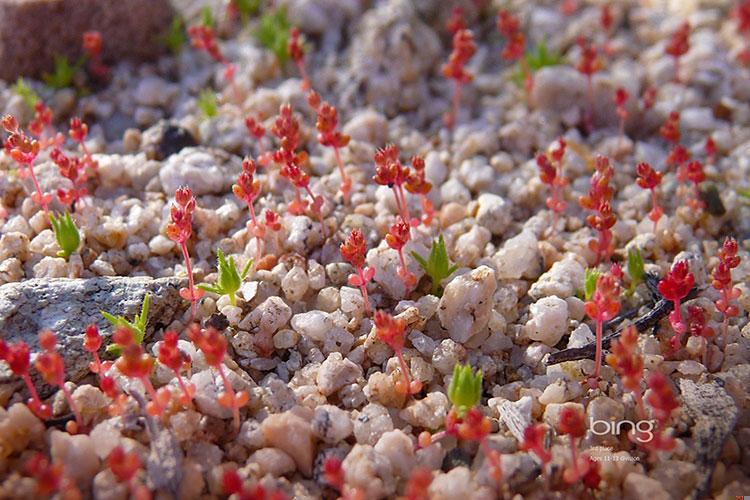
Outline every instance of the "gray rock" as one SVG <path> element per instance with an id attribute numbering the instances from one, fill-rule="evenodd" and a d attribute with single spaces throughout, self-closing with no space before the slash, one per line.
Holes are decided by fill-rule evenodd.
<path id="1" fill-rule="evenodd" d="M 159 327 L 167 325 L 187 306 L 179 295 L 179 289 L 185 280 L 175 278 L 115 277 L 101 277 L 89 279 L 33 279 L 0 286 L 0 329 L 7 342 L 24 341 L 30 345 L 33 351 L 37 350 L 37 335 L 40 330 L 49 329 L 57 334 L 59 350 L 65 354 L 66 371 L 69 380 L 77 381 L 87 374 L 90 356 L 83 348 L 83 339 L 86 326 L 95 322 L 105 336 L 111 329 L 109 324 L 101 314 L 101 310 L 131 318 L 139 312 L 145 293 L 150 294 L 151 300 L 147 336 Z M 13 375 L 5 369 L 0 372 L 0 382 Z"/>
<path id="2" fill-rule="evenodd" d="M 197 148 L 187 148 L 168 158 L 158 174 L 165 194 L 172 195 L 177 188 L 183 185 L 189 186 L 196 196 L 208 194 L 217 194 L 228 192 L 241 167 L 238 159 L 233 159 L 226 153 L 215 150 L 208 150 Z"/>
<path id="3" fill-rule="evenodd" d="M 170 122 L 161 121 L 144 132 L 142 136 L 141 149 L 145 153 L 147 158 L 161 161 L 185 148 L 196 146 L 197 142 L 191 133 L 186 129 Z"/>

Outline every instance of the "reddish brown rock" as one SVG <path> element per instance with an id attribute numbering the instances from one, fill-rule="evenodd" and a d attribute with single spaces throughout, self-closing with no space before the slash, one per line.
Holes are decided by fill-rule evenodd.
<path id="1" fill-rule="evenodd" d="M 169 26 L 175 13 L 169 0 L 0 0 L 0 79 L 13 80 L 20 76 L 38 76 L 53 68 L 55 55 L 63 56 L 73 63 L 82 55 L 82 34 L 88 30 L 99 30 L 103 36 L 105 61 L 116 61 L 124 58 L 145 59 L 155 58 L 163 49 L 158 40 Z"/>

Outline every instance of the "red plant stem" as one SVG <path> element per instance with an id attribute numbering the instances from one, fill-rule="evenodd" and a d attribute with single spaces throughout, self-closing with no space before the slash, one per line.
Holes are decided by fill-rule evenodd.
<path id="1" fill-rule="evenodd" d="M 349 198 L 349 194 L 350 190 L 348 186 L 350 186 L 350 181 L 345 172 L 343 162 L 340 153 L 339 148 L 335 145 L 334 151 L 337 163 L 341 178 L 341 190 L 344 195 L 344 199 L 348 204 Z"/>
<path id="2" fill-rule="evenodd" d="M 255 230 L 259 229 L 253 204 L 252 202 L 248 201 L 247 203 L 252 223 Z M 257 259 L 261 259 L 261 241 L 259 235 L 255 234 L 256 239 L 257 253 Z"/>
<path id="3" fill-rule="evenodd" d="M 489 446 L 486 436 L 480 440 L 480 445 L 486 458 L 490 463 L 491 468 L 496 470 L 499 474 L 501 471 L 501 464 L 498 457 Z"/>
<path id="4" fill-rule="evenodd" d="M 236 393 L 233 388 L 225 373 L 221 364 L 218 364 L 217 368 L 223 383 L 225 387 L 225 391 L 229 394 L 232 400 L 233 421 L 235 429 L 239 430 L 240 426 L 240 422 L 239 409 L 235 403 L 236 397 Z"/>
<path id="5" fill-rule="evenodd" d="M 633 391 L 634 396 L 636 400 L 636 408 L 638 415 L 639 419 L 644 419 L 646 415 L 645 408 L 644 409 L 642 394 L 638 391 Z"/>
<path id="6" fill-rule="evenodd" d="M 591 379 L 597 380 L 599 379 L 601 366 L 602 356 L 603 323 L 602 319 L 597 319 L 596 324 L 596 344 L 595 365 L 595 369 Z"/>
<path id="7" fill-rule="evenodd" d="M 300 74 L 303 80 L 301 85 L 303 90 L 307 91 L 311 89 L 311 83 L 302 59 L 295 61 L 298 68 Z"/>
<path id="8" fill-rule="evenodd" d="M 192 396 L 191 396 L 189 391 L 182 378 L 180 375 L 178 370 L 173 370 L 176 376 L 179 385 L 185 396 L 188 401 L 192 400 Z"/>
<path id="9" fill-rule="evenodd" d="M 357 267 L 355 268 L 360 280 L 360 289 L 363 296 L 364 303 L 365 307 L 365 311 L 368 316 L 371 314 L 371 310 L 369 302 L 368 293 L 366 288 L 366 284 L 364 274 L 362 267 Z"/>
<path id="10" fill-rule="evenodd" d="M 411 382 L 408 368 L 402 354 L 400 348 L 396 353 L 399 363 L 403 378 L 405 383 L 407 394 L 411 394 Z"/>
<path id="11" fill-rule="evenodd" d="M 159 415 L 163 414 L 164 409 L 160 402 L 156 392 L 148 376 L 143 376 L 145 377 L 140 378 L 141 381 L 153 403 L 159 410 Z"/>
<path id="12" fill-rule="evenodd" d="M 527 99 L 530 99 L 534 84 L 533 75 L 529 69 L 527 62 L 525 58 L 521 58 L 520 63 L 521 70 L 524 77 L 524 83 Z"/>
<path id="13" fill-rule="evenodd" d="M 25 383 L 31 395 L 31 399 L 36 402 L 40 409 L 43 404 L 30 377 L 28 372 L 21 375 L 21 377 Z"/>
<path id="14" fill-rule="evenodd" d="M 658 205 L 657 195 L 656 192 L 655 188 L 651 188 L 652 204 L 652 212 L 657 209 Z M 657 231 L 658 220 L 660 219 L 657 219 L 653 221 L 653 231 L 655 235 Z"/>
<path id="15" fill-rule="evenodd" d="M 680 57 L 678 56 L 674 58 L 674 82 L 679 83 L 680 83 Z"/>
<path id="16" fill-rule="evenodd" d="M 77 428 L 81 429 L 83 426 L 82 418 L 72 397 L 70 390 L 65 386 L 65 381 L 61 379 L 58 383 L 59 387 L 61 388 L 71 410 L 74 414 L 76 419 Z"/>
<path id="17" fill-rule="evenodd" d="M 404 270 L 405 275 L 409 273 L 408 269 L 406 265 L 405 260 L 403 253 L 403 248 L 399 248 L 398 252 L 401 265 L 401 266 Z"/>
<path id="18" fill-rule="evenodd" d="M 189 281 L 189 287 L 191 298 L 191 319 L 195 317 L 196 311 L 196 305 L 197 301 L 195 296 L 194 287 L 194 283 L 192 271 L 192 266 L 186 243 L 183 241 L 180 245 L 185 262 Z"/>
<path id="19" fill-rule="evenodd" d="M 44 211 L 46 216 L 49 217 L 49 213 L 48 204 L 44 199 L 44 195 L 42 191 L 41 187 L 35 174 L 32 164 L 33 162 L 27 164 L 30 175 L 34 185 L 39 197 L 39 201 Z"/>

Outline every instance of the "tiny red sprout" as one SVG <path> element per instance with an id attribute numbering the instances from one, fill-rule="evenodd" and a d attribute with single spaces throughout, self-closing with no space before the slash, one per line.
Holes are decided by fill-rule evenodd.
<path id="1" fill-rule="evenodd" d="M 234 78 L 236 71 L 236 67 L 228 61 L 219 48 L 213 28 L 206 25 L 195 25 L 188 28 L 188 35 L 190 38 L 192 47 L 205 52 L 213 59 L 224 67 L 224 79 L 234 87 L 235 83 Z M 235 94 L 238 92 L 235 86 Z"/>
<path id="2" fill-rule="evenodd" d="M 680 346 L 683 333 L 687 330 L 687 326 L 683 320 L 680 307 L 680 302 L 688 295 L 694 284 L 694 276 L 689 270 L 688 262 L 683 260 L 676 263 L 663 279 L 658 282 L 658 292 L 666 299 L 673 302 L 673 310 L 669 315 L 669 321 L 675 334 L 670 341 L 672 348 L 676 350 Z"/>
<path id="3" fill-rule="evenodd" d="M 427 196 L 432 188 L 432 184 L 426 180 L 425 163 L 424 159 L 420 156 L 414 156 L 411 160 L 412 168 L 408 175 L 404 186 L 409 193 L 420 194 L 423 213 L 422 219 L 422 223 L 429 227 L 434 217 L 434 208 L 432 202 Z M 420 221 L 415 218 L 411 222 L 414 226 L 418 225 Z"/>
<path id="4" fill-rule="evenodd" d="M 662 426 L 667 423 L 673 411 L 679 407 L 679 403 L 675 397 L 672 389 L 665 375 L 657 370 L 653 370 L 648 379 L 648 385 L 650 392 L 645 401 L 651 406 L 654 416 Z"/>
<path id="5" fill-rule="evenodd" d="M 243 491 L 244 483 L 242 479 L 235 469 L 231 469 L 227 468 L 229 469 L 225 469 L 222 478 L 222 488 L 224 493 L 228 495 L 239 494 Z"/>
<path id="6" fill-rule="evenodd" d="M 590 131 L 593 126 L 594 100 L 593 75 L 603 68 L 603 60 L 599 57 L 596 45 L 580 36 L 576 41 L 580 49 L 580 57 L 576 69 L 586 77 L 587 83 L 588 109 L 584 120 L 586 128 Z"/>
<path id="7" fill-rule="evenodd" d="M 420 467 L 413 469 L 410 475 L 406 486 L 404 492 L 403 500 L 430 500 L 429 487 L 433 479 L 432 472 L 428 469 Z"/>
<path id="8" fill-rule="evenodd" d="M 543 183 L 549 185 L 551 189 L 551 194 L 546 200 L 546 204 L 549 209 L 553 211 L 553 229 L 557 227 L 557 224 L 560 214 L 564 213 L 567 208 L 567 202 L 564 201 L 564 188 L 568 184 L 568 180 L 563 176 L 563 164 L 562 162 L 566 148 L 566 141 L 562 138 L 560 138 L 550 154 L 556 165 L 553 166 L 546 155 L 542 153 L 538 154 L 536 158 L 536 162 L 540 172 L 540 178 Z"/>
<path id="9" fill-rule="evenodd" d="M 596 322 L 596 341 L 595 370 L 589 381 L 589 385 L 593 387 L 597 384 L 601 367 L 602 355 L 603 323 L 610 320 L 616 316 L 620 309 L 619 295 L 620 291 L 620 287 L 618 279 L 612 273 L 603 273 L 598 276 L 596 283 L 596 288 L 590 300 L 584 304 L 584 309 L 587 315 Z"/>
<path id="10" fill-rule="evenodd" d="M 247 129 L 249 134 L 254 137 L 258 140 L 262 139 L 266 135 L 266 130 L 264 126 L 259 121 L 252 117 L 247 117 L 245 120 L 245 125 Z"/>
<path id="11" fill-rule="evenodd" d="M 169 368 L 174 372 L 182 392 L 181 403 L 187 407 L 192 400 L 196 390 L 194 384 L 186 384 L 179 373 L 183 366 L 189 365 L 191 361 L 190 356 L 180 350 L 178 346 L 178 341 L 179 335 L 173 331 L 169 330 L 164 333 L 163 340 L 158 353 L 158 361 L 163 365 Z"/>
<path id="12" fill-rule="evenodd" d="M 655 102 L 657 91 L 655 87 L 651 86 L 647 86 L 644 90 L 642 96 L 642 104 L 644 111 L 652 108 Z"/>
<path id="13" fill-rule="evenodd" d="M 688 330 L 691 336 L 703 337 L 707 339 L 713 337 L 714 333 L 714 330 L 706 325 L 705 313 L 702 307 L 693 305 L 688 307 Z"/>
<path id="14" fill-rule="evenodd" d="M 639 187 L 650 190 L 652 201 L 652 207 L 648 215 L 650 220 L 654 222 L 654 234 L 656 231 L 658 221 L 663 214 L 663 210 L 658 201 L 658 196 L 656 190 L 662 182 L 662 174 L 656 171 L 646 162 L 642 162 L 636 165 L 636 171 L 637 177 L 636 182 Z"/>
<path id="15" fill-rule="evenodd" d="M 609 259 L 614 250 L 611 228 L 615 225 L 616 219 L 611 207 L 614 191 L 609 184 L 614 172 L 607 158 L 599 155 L 596 159 L 596 170 L 590 181 L 591 186 L 588 195 L 579 198 L 579 203 L 582 207 L 597 212 L 588 216 L 586 220 L 589 225 L 599 233 L 598 240 L 589 241 L 589 247 L 596 255 L 596 264 Z"/>
<path id="16" fill-rule="evenodd" d="M 65 368 L 63 358 L 57 351 L 57 340 L 55 334 L 49 330 L 44 330 L 39 333 L 38 340 L 40 346 L 44 352 L 38 354 L 35 360 L 35 367 L 46 383 L 57 386 L 61 389 L 68 404 L 76 419 L 76 428 L 81 429 L 83 425 L 83 421 L 70 391 L 65 384 Z"/>
<path id="17" fill-rule="evenodd" d="M 688 200 L 688 205 L 694 210 L 701 210 L 705 205 L 700 196 L 700 185 L 706 178 L 702 163 L 694 160 L 688 163 L 685 167 L 678 170 L 678 179 L 681 179 L 681 170 L 684 170 L 684 179 L 693 183 L 694 187 L 693 194 Z"/>
<path id="18" fill-rule="evenodd" d="M 718 253 L 719 263 L 714 269 L 712 273 L 712 287 L 720 292 L 720 297 L 715 304 L 718 311 L 722 313 L 723 317 L 722 331 L 725 338 L 727 334 L 729 319 L 739 315 L 739 309 L 735 301 L 740 297 L 741 291 L 738 287 L 734 287 L 732 281 L 731 270 L 739 266 L 741 258 L 737 255 L 738 249 L 737 241 L 733 238 L 727 238 L 724 242 Z"/>
<path id="19" fill-rule="evenodd" d="M 750 0 L 741 0 L 732 12 L 732 17 L 734 17 L 737 23 L 737 31 L 741 34 L 747 37 L 750 32 Z M 746 39 L 745 41 L 745 47 L 738 55 L 739 62 L 746 65 L 750 62 L 750 48 Z"/>
<path id="20" fill-rule="evenodd" d="M 150 499 L 151 495 L 148 489 L 143 485 L 138 483 L 135 478 L 142 466 L 140 458 L 135 450 L 126 453 L 121 445 L 117 445 L 110 453 L 107 458 L 107 466 L 115 477 L 117 481 L 126 485 L 130 491 L 130 497 L 138 500 L 143 499 Z"/>
<path id="21" fill-rule="evenodd" d="M 672 111 L 665 122 L 660 129 L 660 134 L 665 140 L 673 145 L 677 145 L 680 142 L 681 136 L 679 124 L 680 120 L 680 111 Z"/>
<path id="22" fill-rule="evenodd" d="M 43 137 L 48 129 L 50 130 L 50 137 L 54 136 L 54 130 L 52 126 L 53 120 L 53 111 L 40 100 L 34 105 L 35 113 L 34 118 L 29 124 L 28 129 L 31 134 L 39 138 L 43 150 L 52 143 L 54 139 L 45 140 Z"/>
<path id="23" fill-rule="evenodd" d="M 254 202 L 261 192 L 261 181 L 254 178 L 257 167 L 256 162 L 246 157 L 242 162 L 242 171 L 239 175 L 237 181 L 232 188 L 235 196 L 246 203 L 249 211 L 250 217 L 249 229 L 252 229 L 253 233 L 256 238 L 256 245 L 257 259 L 262 258 L 261 247 L 261 241 L 265 234 L 265 227 L 257 222 L 254 206 Z"/>
<path id="24" fill-rule="evenodd" d="M 122 353 L 114 364 L 120 373 L 128 377 L 140 380 L 152 400 L 146 406 L 146 410 L 149 415 L 156 416 L 162 416 L 171 397 L 168 392 L 157 393 L 152 384 L 149 377 L 154 367 L 155 360 L 144 351 L 141 345 L 136 343 L 133 331 L 126 327 L 118 327 L 113 333 L 113 341 L 121 347 Z"/>
<path id="25" fill-rule="evenodd" d="M 600 23 L 605 32 L 610 32 L 614 24 L 614 20 L 611 9 L 611 5 L 605 3 L 600 9 Z"/>
<path id="26" fill-rule="evenodd" d="M 93 361 L 89 363 L 89 370 L 98 375 L 101 390 L 111 398 L 114 399 L 117 395 L 118 391 L 113 378 L 109 376 L 105 375 L 111 365 L 111 362 L 102 363 L 100 358 L 98 352 L 102 345 L 102 339 L 99 331 L 97 325 L 92 323 L 86 329 L 84 340 L 84 349 L 92 355 Z"/>
<path id="27" fill-rule="evenodd" d="M 410 168 L 402 164 L 399 159 L 399 150 L 397 146 L 389 143 L 385 148 L 378 150 L 374 156 L 375 168 L 376 173 L 373 179 L 377 184 L 389 186 L 393 191 L 399 215 L 406 221 L 410 222 L 411 220 L 404 190 L 404 185 L 409 179 L 411 175 Z"/>
<path id="28" fill-rule="evenodd" d="M 406 322 L 400 318 L 395 318 L 386 312 L 379 310 L 374 313 L 374 320 L 377 338 L 389 346 L 395 353 L 398 359 L 402 376 L 402 380 L 396 384 L 396 390 L 403 394 L 417 394 L 421 389 L 423 384 L 419 381 L 410 381 L 410 373 L 405 362 L 402 351 L 405 343 L 406 327 Z"/>
<path id="29" fill-rule="evenodd" d="M 449 34 L 452 35 L 461 30 L 467 28 L 466 22 L 464 16 L 464 9 L 460 6 L 454 6 L 451 10 L 450 16 L 446 24 L 446 29 Z"/>
<path id="30" fill-rule="evenodd" d="M 453 49 L 450 55 L 447 63 L 443 65 L 442 72 L 445 77 L 454 81 L 454 87 L 452 103 L 452 110 L 447 113 L 444 118 L 445 123 L 448 128 L 452 128 L 457 120 L 461 97 L 461 87 L 465 84 L 473 81 L 473 74 L 465 69 L 465 66 L 477 50 L 472 31 L 468 29 L 463 29 L 456 32 L 453 36 Z"/>
<path id="31" fill-rule="evenodd" d="M 354 267 L 356 272 L 349 277 L 348 282 L 351 286 L 359 286 L 364 300 L 366 314 L 369 315 L 371 311 L 366 285 L 373 279 L 375 272 L 375 268 L 365 267 L 366 242 L 362 231 L 358 229 L 353 229 L 346 241 L 340 245 L 341 256 Z"/>
<path id="32" fill-rule="evenodd" d="M 386 241 L 389 247 L 397 251 L 400 259 L 400 266 L 398 270 L 398 275 L 408 289 L 413 288 L 416 284 L 416 276 L 408 270 L 404 256 L 403 249 L 410 239 L 410 227 L 407 221 L 399 216 L 394 224 L 390 227 L 389 232 L 386 236 Z"/>
<path id="33" fill-rule="evenodd" d="M 523 57 L 525 49 L 525 37 L 521 30 L 521 23 L 518 17 L 506 10 L 502 10 L 498 13 L 497 22 L 497 29 L 506 39 L 506 43 L 501 53 L 501 58 L 505 60 L 512 61 L 517 60 Z M 529 77 L 528 68 L 522 61 L 522 70 L 527 78 Z"/>
<path id="34" fill-rule="evenodd" d="M 84 51 L 90 59 L 89 64 L 89 69 L 92 75 L 99 79 L 103 79 L 107 77 L 109 73 L 109 69 L 102 61 L 103 38 L 100 32 L 92 30 L 83 33 L 83 41 L 82 43 Z"/>
<path id="35" fill-rule="evenodd" d="M 0 339 L 0 358 L 7 363 L 14 375 L 21 377 L 26 385 L 31 397 L 27 402 L 27 406 L 41 419 L 46 419 L 51 417 L 51 407 L 42 403 L 29 375 L 30 359 L 30 350 L 28 344 L 22 341 L 17 342 L 13 344 L 8 344 L 2 339 Z"/>
<path id="36" fill-rule="evenodd" d="M 705 152 L 707 157 L 707 163 L 712 164 L 714 163 L 717 150 L 715 142 L 710 135 L 706 140 L 704 147 Z"/>
<path id="37" fill-rule="evenodd" d="M 275 232 L 277 232 L 281 230 L 280 216 L 275 212 L 271 210 L 266 210 L 264 213 L 265 226 Z"/>
<path id="38" fill-rule="evenodd" d="M 691 28 L 689 22 L 684 22 L 672 35 L 669 42 L 665 48 L 665 53 L 673 57 L 674 61 L 674 81 L 680 83 L 680 58 L 689 51 L 690 47 L 689 37 Z"/>
<path id="39" fill-rule="evenodd" d="M 500 459 L 498 453 L 490 448 L 487 439 L 492 427 L 490 419 L 483 414 L 480 409 L 475 406 L 468 410 L 464 416 L 458 419 L 457 430 L 457 434 L 460 439 L 478 442 L 482 448 L 489 465 L 491 477 L 496 481 L 500 481 L 502 474 Z"/>
<path id="40" fill-rule="evenodd" d="M 84 155 L 84 161 L 86 165 L 96 169 L 97 165 L 92 156 L 85 143 L 88 135 L 88 125 L 75 116 L 70 121 L 69 137 L 75 142 L 78 143 Z"/>
<path id="41" fill-rule="evenodd" d="M 621 140 L 625 135 L 625 123 L 628 116 L 628 112 L 626 108 L 626 104 L 630 97 L 629 93 L 622 87 L 618 87 L 615 92 L 614 99 L 616 107 L 616 111 L 619 119 L 620 134 Z"/>
<path id="42" fill-rule="evenodd" d="M 71 158 L 67 156 L 59 149 L 55 147 L 50 154 L 50 157 L 58 167 L 61 176 L 70 180 L 73 185 L 70 189 L 65 189 L 59 188 L 56 193 L 59 200 L 64 206 L 71 206 L 89 193 L 85 184 L 87 179 L 86 162 L 78 158 Z"/>
<path id="43" fill-rule="evenodd" d="M 327 456 L 324 462 L 324 475 L 326 482 L 341 493 L 342 493 L 345 488 L 345 474 L 342 465 L 342 461 L 338 458 L 334 456 Z"/>
<path id="44" fill-rule="evenodd" d="M 46 215 L 49 215 L 49 205 L 52 200 L 52 194 L 43 192 L 33 169 L 33 164 L 40 151 L 41 147 L 39 142 L 24 134 L 20 129 L 17 121 L 15 117 L 11 115 L 4 115 L 2 119 L 2 125 L 6 132 L 10 134 L 3 146 L 4 150 L 15 162 L 19 164 L 19 176 L 30 176 L 34 185 L 36 192 L 32 197 L 32 201 L 43 208 Z"/>
<path id="45" fill-rule="evenodd" d="M 534 453 L 542 463 L 543 468 L 551 461 L 552 457 L 550 450 L 545 445 L 545 439 L 548 429 L 546 425 L 542 424 L 533 424 L 524 429 L 524 438 L 520 446 L 522 450 Z"/>
<path id="46" fill-rule="evenodd" d="M 186 186 L 182 186 L 176 189 L 174 203 L 170 210 L 171 222 L 167 226 L 166 232 L 168 237 L 179 245 L 181 249 L 185 263 L 189 282 L 188 287 L 180 289 L 180 297 L 191 302 L 192 316 L 195 317 L 197 301 L 203 296 L 204 291 L 194 286 L 192 267 L 187 247 L 187 242 L 192 234 L 192 218 L 196 205 L 195 199 L 190 188 Z"/>
<path id="47" fill-rule="evenodd" d="M 560 434 L 569 435 L 570 440 L 571 458 L 571 463 L 570 467 L 566 468 L 563 474 L 564 479 L 567 483 L 572 484 L 578 481 L 588 473 L 590 469 L 584 455 L 578 457 L 577 450 L 576 438 L 582 438 L 586 433 L 586 422 L 583 412 L 569 407 L 564 407 L 560 413 L 560 417 L 557 429 Z"/>
<path id="48" fill-rule="evenodd" d="M 303 91 L 309 91 L 311 88 L 311 83 L 305 68 L 304 59 L 305 53 L 300 30 L 296 26 L 290 30 L 287 46 L 287 52 L 298 68 L 302 81 L 301 87 Z"/>
<path id="49" fill-rule="evenodd" d="M 71 499 L 80 499 L 82 496 L 76 485 L 64 475 L 64 468 L 62 464 L 50 462 L 42 452 L 34 452 L 24 465 L 24 473 L 36 480 L 36 491 L 38 495 L 46 498 L 58 493 L 54 498 Z"/>
<path id="50" fill-rule="evenodd" d="M 240 420 L 239 409 L 246 405 L 249 400 L 249 394 L 244 391 L 236 392 L 232 386 L 227 376 L 223 367 L 223 360 L 227 350 L 227 340 L 219 331 L 212 327 L 206 329 L 202 329 L 196 324 L 192 324 L 188 329 L 188 337 L 203 353 L 207 364 L 218 371 L 224 386 L 224 391 L 218 395 L 219 404 L 225 407 L 232 408 L 235 431 L 239 431 L 240 425 Z"/>
<path id="51" fill-rule="evenodd" d="M 622 333 L 619 339 L 614 341 L 606 358 L 606 362 L 611 366 L 620 377 L 624 388 L 631 392 L 634 396 L 636 400 L 639 417 L 645 418 L 645 412 L 643 406 L 641 394 L 641 381 L 643 380 L 644 362 L 638 347 L 638 331 L 633 325 L 629 325 Z"/>
<path id="52" fill-rule="evenodd" d="M 339 150 L 349 145 L 350 137 L 338 130 L 338 117 L 336 107 L 325 101 L 321 103 L 319 95 L 313 91 L 308 95 L 308 101 L 312 108 L 316 110 L 317 114 L 316 128 L 318 131 L 318 141 L 323 146 L 333 148 L 341 181 L 340 190 L 344 196 L 344 200 L 348 202 L 352 184 L 351 180 L 346 174 L 343 161 Z"/>

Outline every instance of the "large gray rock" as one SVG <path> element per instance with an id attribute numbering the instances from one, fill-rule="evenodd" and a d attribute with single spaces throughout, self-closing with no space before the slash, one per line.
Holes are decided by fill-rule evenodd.
<path id="1" fill-rule="evenodd" d="M 67 375 L 70 380 L 77 381 L 87 374 L 90 356 L 83 348 L 83 340 L 86 327 L 95 322 L 103 334 L 108 336 L 111 330 L 109 323 L 101 316 L 101 310 L 131 318 L 139 312 L 145 294 L 150 293 L 150 307 L 147 336 L 157 328 L 168 325 L 187 305 L 179 295 L 179 289 L 187 281 L 179 278 L 117 277 L 99 277 L 90 279 L 33 279 L 0 286 L 0 334 L 7 342 L 26 341 L 31 347 L 32 352 L 38 351 L 37 337 L 40 330 L 49 329 L 57 334 L 59 351 L 64 354 Z M 0 370 L 0 382 L 8 381 L 12 374 L 6 367 Z"/>
<path id="2" fill-rule="evenodd" d="M 111 61 L 123 58 L 152 59 L 165 49 L 158 39 L 168 27 L 175 13 L 169 0 L 0 0 L 0 79 L 13 80 L 20 76 L 39 76 L 43 71 L 52 71 L 55 54 L 65 57 L 72 63 L 82 55 L 82 36 L 85 31 L 92 30 L 101 31 L 103 38 L 103 53 L 105 60 Z"/>

